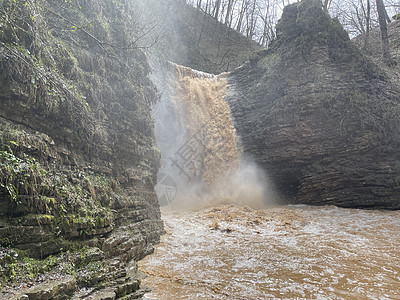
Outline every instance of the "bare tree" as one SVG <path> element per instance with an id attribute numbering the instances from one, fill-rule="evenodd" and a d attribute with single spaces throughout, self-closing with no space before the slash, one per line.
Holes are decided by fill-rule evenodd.
<path id="1" fill-rule="evenodd" d="M 231 14 L 234 2 L 233 0 L 228 0 L 227 11 L 225 17 L 225 19 L 224 24 L 226 24 L 228 26 L 230 26 Z"/>
<path id="2" fill-rule="evenodd" d="M 371 12 L 371 7 L 370 0 L 367 0 L 367 7 L 366 11 L 364 10 L 365 15 L 366 19 L 366 29 L 364 43 L 364 49 L 367 50 L 369 45 L 370 28 Z"/>
<path id="3" fill-rule="evenodd" d="M 245 31 L 246 33 L 246 37 L 250 38 L 251 39 L 254 37 L 256 24 L 257 19 L 256 12 L 256 0 L 252 0 L 249 4 L 248 8 L 246 11 L 246 27 Z"/>
<path id="4" fill-rule="evenodd" d="M 324 10 L 327 12 L 329 11 L 330 6 L 332 2 L 332 0 L 324 0 L 323 5 Z"/>
<path id="5" fill-rule="evenodd" d="M 271 41 L 275 38 L 275 26 L 279 19 L 284 6 L 301 0 L 186 0 L 186 2 L 230 27 L 252 39 L 264 46 L 268 46 Z M 322 5 L 324 10 L 330 13 L 332 17 L 337 17 L 342 24 L 352 37 L 360 34 L 364 34 L 364 48 L 367 49 L 371 29 L 379 26 L 378 14 L 376 1 L 366 0 L 321 0 Z M 386 7 L 383 11 L 387 24 L 389 21 L 388 15 L 395 15 L 399 9 L 399 0 L 380 0 L 381 2 L 385 1 Z"/>
<path id="6" fill-rule="evenodd" d="M 387 24 L 386 15 L 387 15 L 383 1 L 384 0 L 376 0 L 376 4 L 377 8 L 379 22 L 381 34 L 382 48 L 382 53 L 383 59 L 385 63 L 390 64 L 391 63 L 391 59 L 389 45 L 389 40 L 387 30 Z"/>
<path id="7" fill-rule="evenodd" d="M 242 0 L 242 3 L 238 18 L 237 24 L 236 27 L 236 31 L 241 32 L 242 28 L 242 25 L 243 19 L 247 9 L 247 0 Z"/>
<path id="8" fill-rule="evenodd" d="M 221 0 L 216 0 L 215 4 L 214 2 L 213 14 L 214 18 L 218 19 L 220 9 L 221 5 Z"/>

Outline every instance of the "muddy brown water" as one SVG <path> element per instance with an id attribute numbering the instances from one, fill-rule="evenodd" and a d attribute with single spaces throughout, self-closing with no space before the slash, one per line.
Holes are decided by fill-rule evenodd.
<path id="1" fill-rule="evenodd" d="M 202 209 L 194 212 L 163 210 L 162 214 L 167 234 L 163 236 L 154 253 L 140 262 L 139 267 L 144 274 L 143 283 L 154 290 L 146 295 L 146 299 L 259 299 L 278 298 L 335 299 L 400 299 L 400 211 L 381 211 L 346 209 L 334 207 L 287 206 L 256 210 L 246 207 L 227 205 L 218 207 Z"/>

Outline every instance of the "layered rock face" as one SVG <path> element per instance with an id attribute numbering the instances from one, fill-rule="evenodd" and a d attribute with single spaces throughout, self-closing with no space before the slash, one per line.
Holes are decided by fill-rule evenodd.
<path id="1" fill-rule="evenodd" d="M 230 77 L 231 91 L 227 98 L 230 103 L 236 129 L 242 140 L 244 151 L 250 154 L 270 175 L 281 194 L 284 202 L 320 205 L 329 204 L 350 207 L 400 209 L 400 153 L 398 149 L 399 139 L 398 130 L 400 106 L 399 88 L 391 82 L 383 71 L 363 56 L 351 42 L 340 24 L 323 12 L 320 1 L 304 0 L 303 2 L 286 7 L 277 28 L 278 37 L 271 49 L 258 53 L 251 58 L 250 62 L 233 72 Z"/>
<path id="2" fill-rule="evenodd" d="M 107 291 L 119 297 L 137 290 L 138 284 L 127 271 L 127 265 L 151 252 L 163 229 L 154 188 L 160 163 L 160 155 L 154 140 L 154 126 L 150 108 L 156 97 L 155 89 L 148 77 L 149 67 L 144 53 L 133 44 L 135 31 L 131 8 L 127 1 L 87 1 L 10 1 L 1 5 L 2 13 L 8 21 L 2 21 L 0 52 L 0 248 L 11 247 L 26 251 L 24 255 L 41 258 L 67 250 L 85 249 L 94 254 L 86 263 L 97 262 L 100 271 L 93 282 L 76 279 L 78 285 L 71 284 L 73 291 L 80 286 L 107 282 L 106 286 L 113 286 L 118 278 L 119 287 Z M 13 274 L 6 256 L 1 256 L 1 276 Z"/>

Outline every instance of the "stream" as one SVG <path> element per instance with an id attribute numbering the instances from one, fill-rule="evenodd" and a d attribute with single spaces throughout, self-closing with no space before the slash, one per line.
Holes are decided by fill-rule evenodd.
<path id="1" fill-rule="evenodd" d="M 284 206 L 255 210 L 246 206 L 224 205 L 193 211 L 186 211 L 163 209 L 162 214 L 166 231 L 154 253 L 139 262 L 139 267 L 144 275 L 142 283 L 153 290 L 143 299 L 264 299 L 268 298 L 357 299 L 367 298 L 382 299 L 400 299 L 400 211 L 385 211 L 346 209 L 333 206 L 322 207 L 300 206 Z"/>

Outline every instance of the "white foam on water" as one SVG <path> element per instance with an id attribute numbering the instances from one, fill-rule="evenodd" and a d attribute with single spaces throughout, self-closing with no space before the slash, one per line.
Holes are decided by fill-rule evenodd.
<path id="1" fill-rule="evenodd" d="M 288 298 L 315 298 L 319 299 L 336 298 L 400 298 L 398 287 L 400 283 L 400 212 L 365 211 L 327 207 L 290 206 L 267 209 L 258 211 L 238 206 L 223 206 L 218 208 L 210 208 L 192 212 L 162 212 L 168 234 L 162 237 L 162 244 L 156 248 L 156 252 L 139 263 L 141 270 L 151 275 L 143 281 L 155 289 L 151 295 L 163 299 L 170 299 L 171 294 L 176 299 L 260 299 L 267 297 Z"/>

